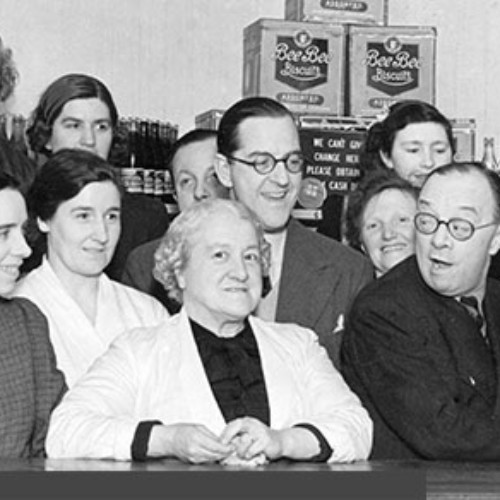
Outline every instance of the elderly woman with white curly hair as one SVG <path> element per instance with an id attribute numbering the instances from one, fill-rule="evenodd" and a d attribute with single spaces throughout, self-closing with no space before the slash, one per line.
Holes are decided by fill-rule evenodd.
<path id="1" fill-rule="evenodd" d="M 143 460 L 152 457 L 174 457 L 188 462 L 259 463 L 284 457 L 297 460 L 341 462 L 367 458 L 372 444 L 372 423 L 366 411 L 334 367 L 312 331 L 292 324 L 269 323 L 252 316 L 262 293 L 263 274 L 267 273 L 269 254 L 262 230 L 250 212 L 241 204 L 228 200 L 210 200 L 193 206 L 174 220 L 156 253 L 155 276 L 165 285 L 171 296 L 182 302 L 182 310 L 157 327 L 131 330 L 116 340 L 109 350 L 67 395 L 52 417 L 47 444 L 49 457 L 81 457 Z"/>

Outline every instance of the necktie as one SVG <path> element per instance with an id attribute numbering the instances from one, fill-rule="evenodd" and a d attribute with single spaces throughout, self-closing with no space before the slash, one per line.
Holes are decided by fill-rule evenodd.
<path id="1" fill-rule="evenodd" d="M 489 344 L 489 341 L 483 329 L 484 323 L 484 319 L 480 312 L 478 302 L 476 298 L 472 296 L 465 296 L 460 298 L 460 302 L 465 308 L 469 314 L 473 319 L 478 329 L 481 333 L 486 342 Z"/>

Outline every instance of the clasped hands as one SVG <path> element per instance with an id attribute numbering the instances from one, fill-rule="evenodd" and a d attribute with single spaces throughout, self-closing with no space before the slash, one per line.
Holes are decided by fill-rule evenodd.
<path id="1" fill-rule="evenodd" d="M 242 417 L 229 422 L 219 437 L 202 424 L 174 424 L 176 428 L 172 440 L 173 454 L 182 460 L 193 463 L 199 463 L 220 462 L 226 465 L 259 465 L 270 460 L 274 460 L 282 456 L 282 449 L 283 445 L 280 431 L 273 430 L 257 419 L 250 417 Z"/>

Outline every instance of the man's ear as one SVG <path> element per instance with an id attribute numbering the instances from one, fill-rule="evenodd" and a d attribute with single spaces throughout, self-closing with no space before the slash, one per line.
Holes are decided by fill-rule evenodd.
<path id="1" fill-rule="evenodd" d="M 379 151 L 379 156 L 384 165 L 389 169 L 394 169 L 394 164 L 392 160 L 385 152 L 381 151 Z"/>
<path id="2" fill-rule="evenodd" d="M 184 291 L 185 287 L 185 281 L 183 272 L 179 270 L 178 269 L 175 273 L 178 285 L 181 290 Z"/>
<path id="3" fill-rule="evenodd" d="M 233 185 L 231 173 L 231 167 L 228 161 L 227 157 L 219 153 L 217 153 L 215 161 L 215 171 L 218 178 L 221 184 L 226 187 L 232 189 Z"/>
<path id="4" fill-rule="evenodd" d="M 49 227 L 47 223 L 43 221 L 38 217 L 37 218 L 37 225 L 39 229 L 42 233 L 48 233 L 49 231 Z"/>
<path id="5" fill-rule="evenodd" d="M 490 256 L 494 256 L 500 249 L 500 225 L 496 230 L 492 240 L 490 244 L 490 247 L 489 252 Z"/>

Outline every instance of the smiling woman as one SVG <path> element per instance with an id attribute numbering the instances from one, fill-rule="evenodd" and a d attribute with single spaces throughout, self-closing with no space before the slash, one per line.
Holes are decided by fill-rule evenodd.
<path id="1" fill-rule="evenodd" d="M 106 161 L 97 155 L 81 150 L 63 149 L 52 155 L 37 175 L 29 195 L 31 215 L 38 228 L 39 235 L 46 243 L 46 254 L 41 265 L 30 273 L 20 282 L 16 294 L 28 297 L 36 303 L 49 319 L 51 340 L 55 349 L 58 365 L 64 373 L 69 386 L 73 385 L 118 334 L 129 328 L 154 324 L 168 315 L 165 309 L 153 298 L 111 280 L 102 273 L 112 258 L 120 233 L 121 188 L 116 173 Z"/>
<path id="2" fill-rule="evenodd" d="M 64 380 L 62 374 L 56 370 L 53 350 L 49 342 L 47 323 L 40 311 L 29 301 L 21 299 L 7 299 L 14 289 L 22 261 L 31 253 L 24 237 L 24 227 L 27 217 L 26 205 L 16 180 L 0 172 L 0 343 L 2 347 L 0 354 L 0 447 L 0 457 L 19 457 L 44 456 L 44 440 L 51 410 L 59 400 L 64 389 Z"/>
<path id="3" fill-rule="evenodd" d="M 449 163 L 452 159 L 454 151 L 454 144 L 451 125 L 447 118 L 437 109 L 429 103 L 416 100 L 403 100 L 391 106 L 387 116 L 381 121 L 377 122 L 371 126 L 368 132 L 363 153 L 360 159 L 363 168 L 369 171 L 375 169 L 386 168 L 391 170 L 414 186 L 420 188 L 423 184 L 428 174 L 438 167 Z"/>
<path id="4" fill-rule="evenodd" d="M 371 260 L 374 267 L 376 276 L 379 277 L 400 262 L 414 253 L 415 249 L 415 235 L 414 218 L 417 207 L 417 189 L 390 170 L 369 173 L 358 186 L 356 190 L 349 195 L 347 215 L 347 229 L 346 234 L 350 245 L 365 252 Z"/>
<path id="5" fill-rule="evenodd" d="M 0 289 L 0 296 L 9 296 L 13 290 L 19 275 L 20 267 L 24 259 L 30 255 L 31 251 L 25 240 L 24 233 L 24 226 L 27 220 L 27 214 L 26 205 L 23 197 L 19 190 L 19 185 L 11 178 L 4 174 L 0 174 Z"/>

